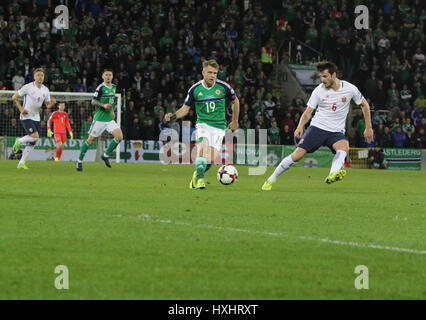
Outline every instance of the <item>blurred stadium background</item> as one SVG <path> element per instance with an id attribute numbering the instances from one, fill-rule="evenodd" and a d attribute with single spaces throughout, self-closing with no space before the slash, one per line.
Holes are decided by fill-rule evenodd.
<path id="1" fill-rule="evenodd" d="M 354 26 L 356 1 L 244 1 L 240 0 L 196 1 L 187 0 L 141 1 L 83 1 L 12 0 L 1 2 L 0 11 L 0 90 L 16 91 L 24 84 L 33 81 L 32 72 L 36 67 L 46 68 L 45 81 L 51 92 L 92 93 L 101 80 L 100 73 L 104 66 L 112 67 L 121 98 L 121 124 L 126 140 L 156 141 L 166 127 L 160 123 L 164 113 L 176 110 L 183 102 L 189 87 L 201 77 L 201 63 L 203 59 L 216 58 L 221 66 L 219 78 L 229 82 L 241 100 L 240 129 L 268 129 L 268 144 L 277 146 L 275 154 L 283 153 L 282 145 L 293 146 L 293 132 L 311 91 L 319 82 L 314 65 L 323 58 L 335 61 L 340 69 L 340 76 L 358 86 L 370 103 L 376 140 L 367 146 L 362 136 L 365 125 L 360 108 L 353 108 L 347 124 L 347 132 L 353 149 L 348 160 L 355 167 L 367 167 L 367 148 L 378 146 L 385 149 L 386 160 L 396 168 L 421 169 L 421 149 L 426 149 L 425 64 L 425 9 L 420 1 L 377 1 L 369 4 L 369 30 L 357 30 Z M 19 122 L 18 110 L 9 99 L 11 95 L 2 94 L 0 113 L 0 136 L 7 137 L 2 139 L 1 157 L 8 158 L 13 137 L 23 135 L 23 129 Z M 72 129 L 77 140 L 86 138 L 94 110 L 88 101 L 90 94 L 82 99 L 58 98 L 66 101 Z M 55 8 L 62 4 L 68 8 L 69 22 L 67 29 L 57 29 Z M 122 143 L 120 155 L 123 161 L 137 161 L 132 150 L 126 153 L 128 144 Z M 46 121 L 54 110 L 42 109 L 42 136 L 46 136 Z M 197 116 L 192 112 L 185 119 L 194 127 Z M 414 151 L 397 152 L 391 148 L 418 149 Z M 71 152 L 67 159 L 67 144 L 64 160 L 77 157 Z M 181 132 L 179 121 L 170 125 Z"/>
<path id="2" fill-rule="evenodd" d="M 369 29 L 356 30 L 354 8 L 363 1 L 311 0 L 259 1 L 251 0 L 110 0 L 2 0 L 0 7 L 0 159 L 19 159 L 11 150 L 15 138 L 24 134 L 17 107 L 10 101 L 13 92 L 33 80 L 33 69 L 44 67 L 46 84 L 57 101 L 65 101 L 75 139 L 66 142 L 61 162 L 53 164 L 55 141 L 46 137 L 48 118 L 53 111 L 42 107 L 42 135 L 29 159 L 34 160 L 29 171 L 17 171 L 15 161 L 0 161 L 0 261 L 0 299 L 424 299 L 425 172 L 426 166 L 426 132 L 425 8 L 422 0 L 368 1 Z M 360 109 L 353 105 L 346 125 L 351 147 L 345 166 L 355 168 L 376 168 L 369 159 L 379 156 L 389 169 L 416 170 L 354 170 L 340 184 L 328 186 L 323 181 L 333 157 L 327 148 L 305 156 L 286 176 L 269 194 L 260 191 L 265 176 L 248 176 L 245 165 L 255 165 L 247 150 L 223 144 L 223 155 L 234 151 L 232 160 L 239 170 L 239 181 L 227 188 L 212 180 L 203 196 L 186 188 L 194 166 L 159 166 L 163 134 L 172 128 L 181 133 L 184 145 L 172 150 L 181 156 L 195 146 L 189 137 L 197 118 L 193 111 L 183 121 L 190 121 L 190 127 L 182 126 L 182 120 L 163 125 L 162 116 L 179 108 L 192 84 L 200 79 L 203 59 L 215 58 L 221 65 L 218 77 L 233 86 L 240 100 L 240 131 L 255 130 L 255 142 L 259 142 L 259 129 L 267 130 L 267 166 L 274 166 L 295 148 L 293 132 L 313 88 L 320 82 L 314 66 L 323 59 L 333 60 L 339 67 L 339 77 L 356 84 L 370 103 L 376 140 L 367 146 L 362 137 L 365 125 Z M 117 90 L 116 111 L 124 136 L 112 170 L 96 162 L 112 136 L 106 135 L 87 154 L 84 174 L 76 174 L 74 164 L 95 112 L 90 100 L 105 67 L 112 67 Z M 354 290 L 354 268 L 363 263 L 370 268 L 371 290 Z M 63 264 L 70 267 L 70 290 L 57 290 L 54 286 L 54 267 Z M 65 5 L 69 14 L 68 29 L 57 29 L 55 7 Z M 216 179 L 212 169 L 206 179 Z"/>

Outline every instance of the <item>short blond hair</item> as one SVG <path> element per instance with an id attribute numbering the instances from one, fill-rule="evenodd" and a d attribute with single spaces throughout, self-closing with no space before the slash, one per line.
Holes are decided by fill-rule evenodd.
<path id="1" fill-rule="evenodd" d="M 207 60 L 203 62 L 203 68 L 208 68 L 206 67 L 210 66 L 216 69 L 219 69 L 219 65 L 216 60 L 212 59 L 208 60 Z"/>
<path id="2" fill-rule="evenodd" d="M 35 69 L 33 74 L 37 74 L 35 73 L 40 72 L 45 73 L 43 68 L 37 68 Z"/>

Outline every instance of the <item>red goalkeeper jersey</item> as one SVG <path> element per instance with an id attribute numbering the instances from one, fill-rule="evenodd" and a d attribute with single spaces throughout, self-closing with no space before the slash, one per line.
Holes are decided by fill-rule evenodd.
<path id="1" fill-rule="evenodd" d="M 66 130 L 67 128 L 69 133 L 71 130 L 69 122 L 68 113 L 64 112 L 56 111 L 52 113 L 52 114 L 48 120 L 47 127 L 48 130 L 51 129 L 51 124 L 53 120 L 54 124 L 54 127 L 53 132 L 56 134 L 66 134 Z"/>

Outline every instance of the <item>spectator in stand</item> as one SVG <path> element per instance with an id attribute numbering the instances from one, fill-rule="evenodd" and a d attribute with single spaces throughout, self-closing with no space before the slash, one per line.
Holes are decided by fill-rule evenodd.
<path id="1" fill-rule="evenodd" d="M 395 128 L 397 129 L 393 132 L 393 147 L 396 148 L 403 148 L 407 139 L 407 137 L 406 135 L 402 130 L 401 126 L 399 126 Z"/>
<path id="2" fill-rule="evenodd" d="M 383 132 L 377 132 L 376 135 L 377 145 L 386 148 L 392 148 L 394 143 L 393 138 L 393 136 L 389 127 L 384 127 L 384 128 Z"/>
<path id="3" fill-rule="evenodd" d="M 355 145 L 358 147 L 365 147 L 364 135 L 363 134 L 365 130 L 366 127 L 365 120 L 360 118 L 356 124 L 355 130 L 356 132 Z"/>
<path id="4" fill-rule="evenodd" d="M 267 93 L 266 95 L 266 99 L 263 102 L 263 106 L 264 104 L 266 108 L 266 112 L 268 113 L 269 118 L 271 118 L 275 109 L 276 104 L 272 99 L 272 95 L 271 93 Z"/>
<path id="5" fill-rule="evenodd" d="M 399 128 L 402 130 L 402 126 L 400 120 L 400 119 L 401 118 L 397 117 L 392 124 L 391 131 L 393 132 L 397 131 L 395 130 Z"/>
<path id="6" fill-rule="evenodd" d="M 293 132 L 295 131 L 290 131 L 289 127 L 288 125 L 284 125 L 284 129 L 282 133 L 282 136 L 281 141 L 283 145 L 294 145 L 294 137 Z"/>
<path id="7" fill-rule="evenodd" d="M 407 117 L 406 119 L 405 117 L 404 124 L 402 126 L 402 131 L 406 134 L 408 135 L 408 133 L 413 134 L 415 132 L 415 128 L 413 124 L 411 122 L 411 118 Z"/>
<path id="8" fill-rule="evenodd" d="M 146 122 L 146 123 L 142 128 L 142 140 L 156 140 L 158 139 L 158 135 L 156 135 L 156 129 L 154 125 L 154 121 L 152 119 L 148 119 Z"/>
<path id="9" fill-rule="evenodd" d="M 142 139 L 142 130 L 140 125 L 140 121 L 138 117 L 137 116 L 133 118 L 132 125 L 128 134 L 128 138 L 134 140 L 138 140 Z"/>
<path id="10" fill-rule="evenodd" d="M 377 90 L 373 92 L 371 96 L 368 97 L 370 97 L 375 108 L 375 109 L 384 110 L 386 109 L 386 93 L 383 87 L 383 82 L 382 80 L 378 80 L 378 83 Z"/>
<path id="11" fill-rule="evenodd" d="M 422 128 L 426 133 L 426 118 L 422 118 L 421 121 L 422 122 L 415 127 L 417 133 L 419 133 Z"/>
<path id="12" fill-rule="evenodd" d="M 18 70 L 17 74 L 12 78 L 13 89 L 14 91 L 18 91 L 25 83 L 25 80 L 22 74 L 22 70 Z"/>
<path id="13" fill-rule="evenodd" d="M 412 136 L 413 146 L 412 146 L 413 148 L 426 149 L 426 138 L 425 129 L 422 128 L 418 131 L 420 132 L 415 132 Z"/>
<path id="14" fill-rule="evenodd" d="M 379 81 L 376 76 L 376 72 L 374 71 L 373 70 L 370 74 L 370 75 L 369 79 L 366 80 L 365 85 L 365 91 L 366 97 L 370 97 L 372 99 L 376 94 L 376 93 L 379 89 Z"/>
<path id="15" fill-rule="evenodd" d="M 114 0 L 108 6 L 94 1 L 77 1 L 75 6 L 69 6 L 71 21 L 69 31 L 51 30 L 54 12 L 45 12 L 47 5 L 37 7 L 20 5 L 17 13 L 13 14 L 6 10 L 0 21 L 0 43 L 4 43 L 0 61 L 0 78 L 8 88 L 12 88 L 12 78 L 22 69 L 25 83 L 33 81 L 32 69 L 43 65 L 59 71 L 46 74 L 46 86 L 57 91 L 81 91 L 81 87 L 73 86 L 79 79 L 88 92 L 93 92 L 98 84 L 92 84 L 106 65 L 113 68 L 119 81 L 118 89 L 129 92 L 137 107 L 144 105 L 147 114 L 152 114 L 158 92 L 179 104 L 183 102 L 187 88 L 199 80 L 201 64 L 195 62 L 212 57 L 219 59 L 225 67 L 223 75 L 230 77 L 241 99 L 245 98 L 251 112 L 253 103 L 260 110 L 259 100 L 266 100 L 267 93 L 272 93 L 270 54 L 276 52 L 283 41 L 282 53 L 291 41 L 294 52 L 299 41 L 309 41 L 308 45 L 321 49 L 321 53 L 331 60 L 336 60 L 346 76 L 361 88 L 366 84 L 367 96 L 377 110 L 394 110 L 392 117 L 397 117 L 401 109 L 411 112 L 406 101 L 419 113 L 410 117 L 416 127 L 422 122 L 419 114 L 426 113 L 424 94 L 426 81 L 422 21 L 424 13 L 419 1 L 395 1 L 369 7 L 371 16 L 378 18 L 371 21 L 371 32 L 353 31 L 353 8 L 344 2 L 324 1 L 317 6 L 304 2 L 284 1 L 276 7 L 274 1 L 257 6 L 250 1 L 245 9 L 242 1 L 221 1 L 217 6 L 195 1 L 184 2 L 162 0 L 118 6 Z M 294 106 L 282 107 L 281 116 L 275 111 L 268 116 L 274 116 L 282 132 L 284 115 L 289 111 L 296 122 L 295 114 L 301 111 L 293 101 Z M 133 124 L 133 117 L 128 118 L 126 113 L 124 126 L 130 129 Z M 27 17 L 24 25 L 16 27 L 20 16 Z M 279 99 L 273 94 L 274 108 L 278 108 Z M 311 61 L 309 54 L 302 45 L 306 61 Z M 246 125 L 254 122 L 254 118 L 249 115 Z M 0 125 L 8 122 L 2 117 Z M 266 50 L 262 60 L 262 46 Z M 334 55 L 346 59 L 333 59 Z M 164 101 L 162 107 L 170 107 Z M 351 126 L 356 127 L 357 118 Z M 218 21 L 214 25 L 207 21 Z M 282 54 L 277 56 L 282 61 Z"/>
<path id="16" fill-rule="evenodd" d="M 406 148 L 415 148 L 415 134 L 410 131 L 409 130 L 406 134 L 406 138 L 407 136 L 404 146 Z"/>
<path id="17" fill-rule="evenodd" d="M 280 135 L 280 130 L 277 126 L 277 124 L 276 120 L 272 120 L 274 121 L 271 121 L 271 126 L 268 130 L 268 144 L 275 145 L 279 145 L 281 144 Z"/>
<path id="18" fill-rule="evenodd" d="M 372 148 L 368 151 L 368 165 L 369 169 L 387 169 L 385 162 L 384 151 L 379 146 Z"/>
<path id="19" fill-rule="evenodd" d="M 292 118 L 292 116 L 290 112 L 287 112 L 284 120 L 282 120 L 281 124 L 281 128 L 282 132 L 285 132 L 285 126 L 287 126 L 289 131 L 290 132 L 294 132 L 296 127 L 296 125 Z"/>
<path id="20" fill-rule="evenodd" d="M 11 118 L 8 126 L 6 129 L 5 135 L 16 137 L 22 136 L 23 133 L 22 126 L 17 123 L 17 119 L 15 118 Z"/>
<path id="21" fill-rule="evenodd" d="M 86 88 L 82 83 L 82 82 L 81 78 L 77 78 L 76 83 L 73 88 L 73 92 L 86 92 L 87 89 Z"/>

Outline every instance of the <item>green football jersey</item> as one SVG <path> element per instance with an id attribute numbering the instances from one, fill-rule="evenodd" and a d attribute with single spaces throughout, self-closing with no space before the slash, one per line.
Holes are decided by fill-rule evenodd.
<path id="1" fill-rule="evenodd" d="M 280 136 L 280 129 L 277 127 L 272 127 L 268 129 L 268 133 L 271 141 L 272 142 L 278 141 Z"/>
<path id="2" fill-rule="evenodd" d="M 236 99 L 236 95 L 232 87 L 224 81 L 217 80 L 212 87 L 209 88 L 205 87 L 203 79 L 192 86 L 189 90 L 186 98 L 184 104 L 194 108 L 194 105 L 197 116 L 197 124 L 204 123 L 210 126 L 224 130 L 227 128 L 226 118 L 226 97 L 232 101 Z"/>
<path id="3" fill-rule="evenodd" d="M 112 106 L 111 108 L 107 109 L 98 106 L 96 112 L 94 116 L 93 121 L 97 121 L 108 122 L 114 119 L 112 114 L 115 102 L 116 85 L 112 84 L 111 88 L 107 87 L 104 82 L 96 88 L 94 95 L 94 99 L 98 100 L 101 104 L 111 104 Z"/>

